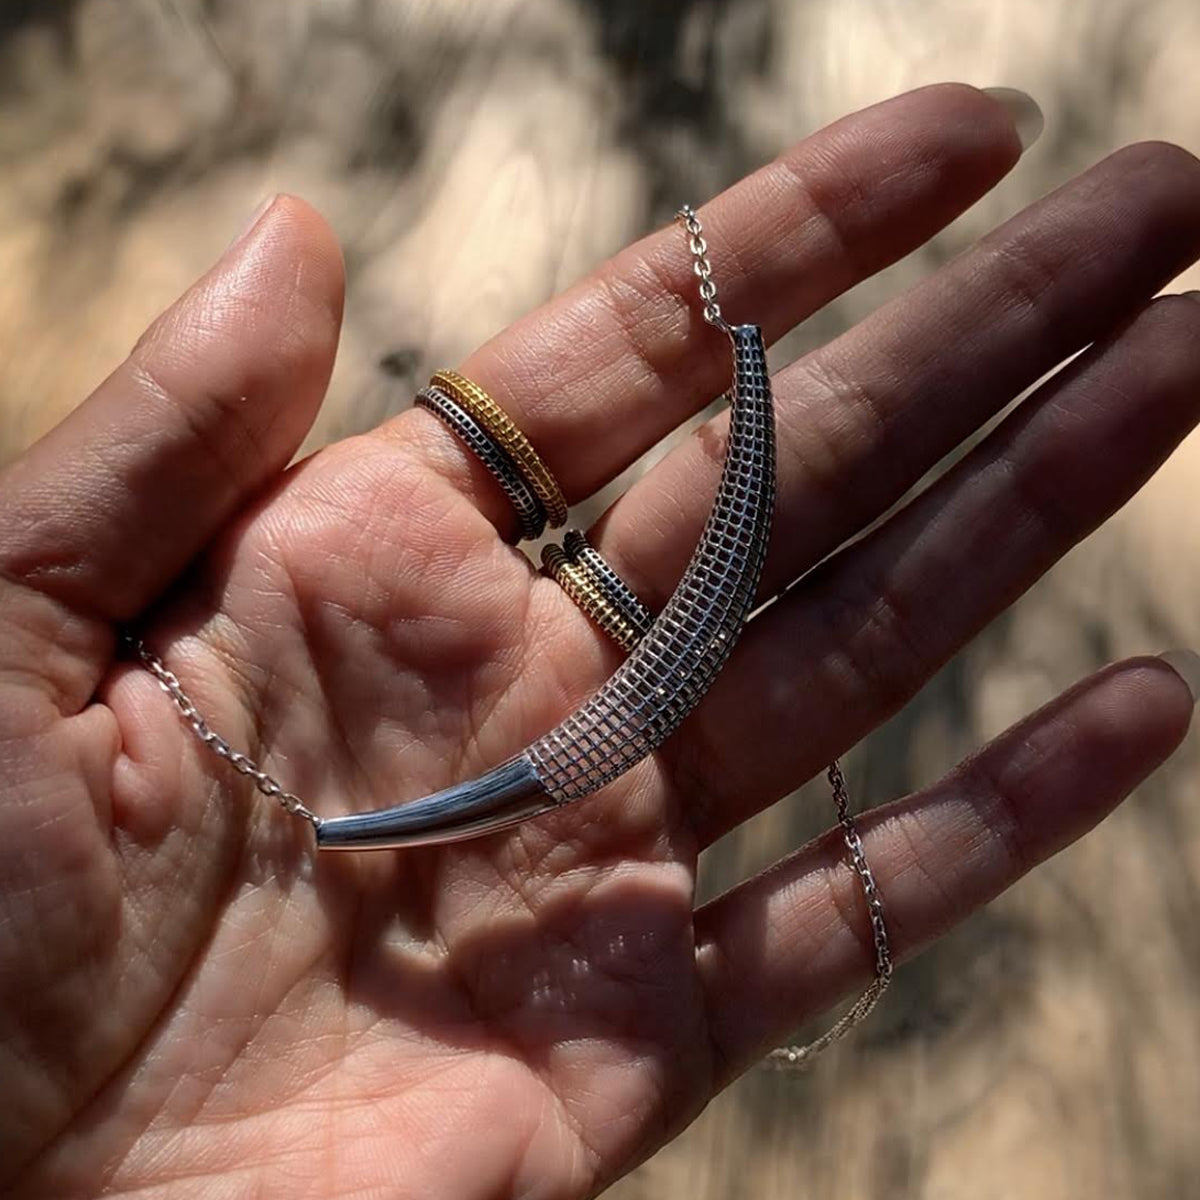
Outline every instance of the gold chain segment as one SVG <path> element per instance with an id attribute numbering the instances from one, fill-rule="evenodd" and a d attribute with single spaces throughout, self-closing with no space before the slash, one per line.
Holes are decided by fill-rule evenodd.
<path id="1" fill-rule="evenodd" d="M 567 505 L 561 489 L 546 464 L 514 422 L 483 388 L 453 370 L 441 370 L 432 375 L 432 384 L 448 392 L 492 437 L 514 460 L 543 505 L 549 526 L 555 528 L 563 525 L 567 518 Z"/>
<path id="2" fill-rule="evenodd" d="M 551 544 L 542 549 L 542 565 L 573 602 L 624 650 L 631 651 L 640 639 L 639 633 L 611 603 L 587 572 L 570 561 L 559 546 Z"/>

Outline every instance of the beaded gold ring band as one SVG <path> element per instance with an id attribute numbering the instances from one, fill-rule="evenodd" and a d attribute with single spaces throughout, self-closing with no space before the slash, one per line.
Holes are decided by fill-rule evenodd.
<path id="1" fill-rule="evenodd" d="M 546 545 L 542 552 L 542 561 L 547 574 L 554 579 L 571 600 L 623 649 L 630 652 L 643 636 L 621 613 L 586 569 L 571 561 L 558 545 Z"/>
<path id="2" fill-rule="evenodd" d="M 458 373 L 450 370 L 440 370 L 433 375 L 430 383 L 447 394 L 478 423 L 516 464 L 537 496 L 544 509 L 549 527 L 561 527 L 567 519 L 567 504 L 557 481 L 533 446 L 512 420 L 484 389 Z"/>
<path id="3" fill-rule="evenodd" d="M 639 638 L 648 632 L 653 622 L 653 614 L 600 553 L 587 540 L 584 534 L 576 529 L 570 529 L 564 535 L 562 547 L 567 557 L 574 566 L 586 572 L 620 615 L 633 627 Z"/>

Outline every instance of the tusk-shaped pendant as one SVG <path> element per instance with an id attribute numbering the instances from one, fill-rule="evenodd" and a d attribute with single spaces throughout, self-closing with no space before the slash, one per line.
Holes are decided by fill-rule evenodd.
<path id="1" fill-rule="evenodd" d="M 476 779 L 389 809 L 313 821 L 320 850 L 367 850 L 456 841 L 504 829 L 606 786 L 658 748 L 705 695 L 733 648 L 754 603 L 766 553 L 775 497 L 775 438 L 773 404 L 761 331 L 756 325 L 729 326 L 720 321 L 733 343 L 733 378 L 730 429 L 726 456 L 715 501 L 697 548 L 671 599 L 630 655 L 601 689 L 555 728 L 518 755 Z"/>

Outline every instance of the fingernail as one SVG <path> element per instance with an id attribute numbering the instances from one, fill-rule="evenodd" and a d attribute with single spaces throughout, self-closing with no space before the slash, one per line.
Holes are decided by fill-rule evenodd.
<path id="1" fill-rule="evenodd" d="M 1027 150 L 1040 136 L 1044 129 L 1045 121 L 1042 111 L 1034 99 L 1024 91 L 1008 87 L 987 87 L 982 90 L 1005 107 L 1008 111 L 1015 127 L 1023 152 Z"/>
<path id="2" fill-rule="evenodd" d="M 1178 674 L 1187 686 L 1195 703 L 1200 697 L 1200 655 L 1188 649 L 1175 649 L 1162 653 L 1159 657 Z"/>
<path id="3" fill-rule="evenodd" d="M 254 230 L 278 198 L 277 194 L 272 194 L 263 200 L 256 208 L 250 217 L 226 247 L 225 253 L 227 253 L 246 239 Z"/>

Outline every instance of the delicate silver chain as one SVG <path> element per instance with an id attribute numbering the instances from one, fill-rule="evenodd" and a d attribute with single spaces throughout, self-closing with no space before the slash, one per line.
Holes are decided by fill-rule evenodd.
<path id="1" fill-rule="evenodd" d="M 846 1034 L 869 1015 L 890 984 L 894 968 L 880 894 L 849 809 L 848 787 L 837 759 L 826 769 L 844 841 L 866 897 L 876 956 L 874 981 L 828 1031 L 804 1046 L 781 1047 L 771 1051 L 767 1061 L 776 1067 L 803 1069 L 819 1054 Z M 243 775 L 251 779 L 262 794 L 277 801 L 286 812 L 317 826 L 321 819 L 298 798 L 244 754 L 232 748 L 226 739 L 212 729 L 183 689 L 176 675 L 137 637 L 126 634 L 123 640 L 170 698 L 185 721 L 204 745 Z"/>
<path id="2" fill-rule="evenodd" d="M 839 761 L 835 761 L 826 769 L 843 837 L 853 867 L 860 881 L 867 904 L 875 952 L 875 978 L 857 1000 L 828 1031 L 806 1045 L 777 1048 L 769 1054 L 768 1064 L 786 1069 L 807 1067 L 817 1055 L 844 1036 L 869 1015 L 890 984 L 894 967 L 884 915 L 883 903 L 849 807 L 848 789 Z"/>
<path id="3" fill-rule="evenodd" d="M 806 1066 L 826 1048 L 844 1036 L 870 1013 L 890 984 L 894 968 L 881 897 L 850 810 L 848 788 L 839 763 L 836 759 L 827 769 L 838 820 L 853 868 L 859 878 L 867 904 L 875 952 L 875 978 L 850 1009 L 825 1033 L 807 1045 L 782 1047 L 771 1051 L 767 1062 L 785 1068 Z M 699 216 L 691 206 L 683 205 L 676 214 L 685 226 L 694 260 L 693 269 L 700 281 L 699 290 L 704 303 L 704 318 L 708 323 L 728 329 L 716 298 L 716 286 Z"/>
<path id="4" fill-rule="evenodd" d="M 697 213 L 691 206 L 685 205 L 677 211 L 676 218 L 682 221 L 689 236 L 689 244 L 694 259 L 693 270 L 700 281 L 699 291 L 704 304 L 703 315 L 706 322 L 725 329 L 726 325 L 716 298 L 716 285 L 712 277 L 712 267 L 708 255 L 708 248 Z"/>
<path id="5" fill-rule="evenodd" d="M 290 792 L 246 755 L 232 748 L 225 738 L 213 730 L 184 691 L 176 675 L 168 669 L 160 659 L 148 649 L 141 639 L 127 634 L 124 640 L 141 663 L 157 680 L 163 691 L 171 698 L 182 717 L 198 737 L 214 754 L 228 762 L 236 771 L 251 779 L 262 794 L 277 801 L 287 813 L 305 819 L 316 828 L 320 819 L 296 796 Z"/>

